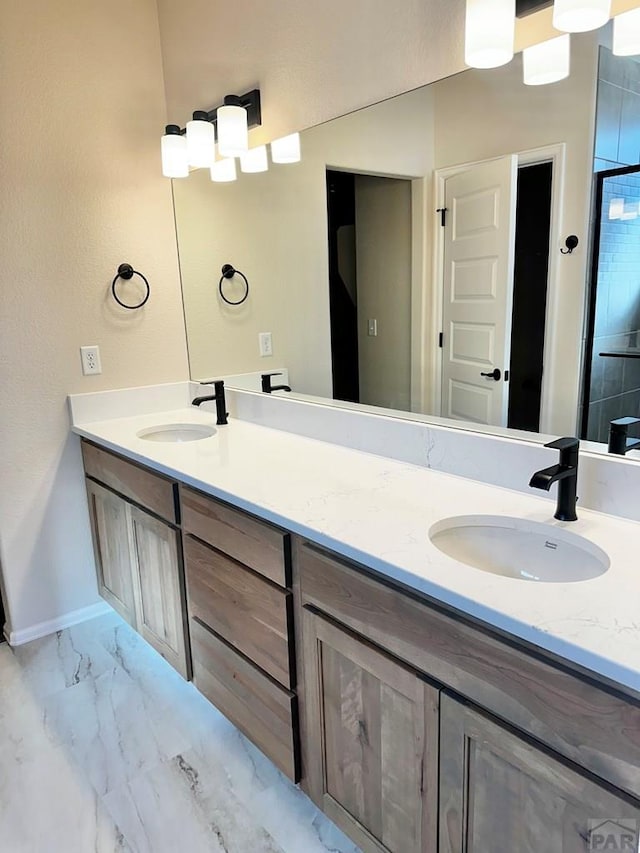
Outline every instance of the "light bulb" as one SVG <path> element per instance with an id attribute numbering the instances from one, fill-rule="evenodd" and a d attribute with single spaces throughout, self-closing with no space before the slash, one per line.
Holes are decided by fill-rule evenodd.
<path id="1" fill-rule="evenodd" d="M 614 17 L 613 30 L 613 54 L 619 56 L 632 56 L 640 54 L 640 7 Z"/>
<path id="2" fill-rule="evenodd" d="M 215 182 L 231 182 L 236 180 L 237 176 L 235 159 L 231 158 L 225 158 L 214 163 L 211 168 L 211 180 Z"/>
<path id="3" fill-rule="evenodd" d="M 224 105 L 218 108 L 217 115 L 218 150 L 222 157 L 236 157 L 248 151 L 248 122 L 246 109 L 241 106 L 240 99 L 235 96 L 225 96 Z"/>
<path id="4" fill-rule="evenodd" d="M 195 111 L 193 115 L 193 119 L 186 124 L 186 136 L 188 156 L 190 165 L 197 168 L 210 167 L 215 159 L 215 133 L 213 125 L 208 120 L 207 113 L 203 111 Z"/>
<path id="5" fill-rule="evenodd" d="M 185 137 L 180 134 L 180 127 L 177 125 L 167 125 L 165 129 L 165 134 L 161 139 L 162 172 L 165 177 L 174 178 L 180 178 L 187 177 L 189 173 L 188 162 L 187 145 Z"/>
<path id="6" fill-rule="evenodd" d="M 515 16 L 515 0 L 467 0 L 466 11 L 465 50 L 465 61 L 468 66 L 478 68 L 489 68 L 501 66 L 510 62 L 514 54 Z"/>
<path id="7" fill-rule="evenodd" d="M 268 162 L 266 146 L 261 145 L 246 152 L 240 156 L 241 171 L 245 173 L 254 173 L 263 172 L 268 170 Z"/>
<path id="8" fill-rule="evenodd" d="M 301 158 L 300 137 L 299 133 L 294 133 L 287 136 L 271 141 L 271 158 L 273 163 L 282 164 L 286 164 L 299 162 Z"/>
<path id="9" fill-rule="evenodd" d="M 567 78 L 570 71 L 570 34 L 565 34 L 525 49 L 523 53 L 523 62 L 524 84 L 533 86 L 549 84 Z"/>
<path id="10" fill-rule="evenodd" d="M 605 24 L 609 20 L 611 8 L 611 0 L 555 0 L 553 11 L 553 27 L 562 32 L 583 32 L 597 29 Z"/>

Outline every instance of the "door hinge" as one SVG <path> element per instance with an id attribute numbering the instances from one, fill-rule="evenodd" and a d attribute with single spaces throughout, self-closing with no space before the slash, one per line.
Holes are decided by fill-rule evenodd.
<path id="1" fill-rule="evenodd" d="M 440 213 L 441 219 L 441 226 L 444 227 L 446 226 L 446 213 L 448 209 L 448 208 L 444 207 L 442 208 L 438 208 L 435 212 Z"/>
<path id="2" fill-rule="evenodd" d="M 439 348 L 443 348 L 444 341 L 444 337 L 443 332 L 440 332 L 439 335 L 439 342 L 438 344 Z"/>

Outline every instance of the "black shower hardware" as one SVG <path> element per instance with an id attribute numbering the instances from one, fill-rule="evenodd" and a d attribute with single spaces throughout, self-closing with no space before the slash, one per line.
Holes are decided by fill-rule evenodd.
<path id="1" fill-rule="evenodd" d="M 554 517 L 562 521 L 577 521 L 576 507 L 577 497 L 576 492 L 579 455 L 579 440 L 574 437 L 564 437 L 543 445 L 546 447 L 560 450 L 559 464 L 541 470 L 534 473 L 529 483 L 530 487 L 537 488 L 549 491 L 553 483 L 558 482 L 557 508 Z"/>
<path id="2" fill-rule="evenodd" d="M 579 244 L 579 238 L 575 235 L 571 235 L 566 238 L 565 243 L 565 249 L 561 248 L 560 251 L 563 255 L 572 254 Z"/>
<path id="3" fill-rule="evenodd" d="M 199 406 L 204 402 L 215 401 L 216 403 L 217 425 L 226 425 L 228 422 L 228 414 L 226 410 L 226 404 L 224 386 L 224 380 L 217 380 L 212 383 L 203 382 L 199 384 L 208 385 L 213 384 L 215 392 L 213 395 L 208 395 L 195 397 L 192 401 L 192 405 Z"/>
<path id="4" fill-rule="evenodd" d="M 628 437 L 628 430 L 630 426 L 640 423 L 640 419 L 633 417 L 621 417 L 610 422 L 608 447 L 608 452 L 613 454 L 624 455 L 627 451 L 640 448 L 640 438 L 636 437 Z"/>
<path id="5" fill-rule="evenodd" d="M 149 298 L 150 294 L 150 286 L 148 280 L 141 272 L 134 270 L 130 264 L 126 263 L 121 263 L 118 268 L 117 273 L 112 282 L 111 288 L 112 294 L 116 302 L 124 308 L 131 310 L 138 309 L 145 305 Z M 116 289 L 116 284 L 119 278 L 126 281 L 130 280 L 135 275 L 139 276 L 145 284 L 146 289 L 146 293 L 144 297 L 138 304 L 132 305 L 124 303 L 117 294 Z"/>
<path id="6" fill-rule="evenodd" d="M 270 379 L 274 376 L 281 376 L 282 372 L 273 372 L 271 373 L 267 373 L 261 374 L 261 383 L 262 391 L 269 394 L 273 391 L 283 390 L 283 391 L 291 392 L 291 387 L 285 384 L 273 386 Z"/>
<path id="7" fill-rule="evenodd" d="M 225 264 L 221 269 L 222 275 L 219 282 L 219 292 L 222 299 L 229 305 L 240 305 L 246 300 L 249 294 L 249 283 L 247 278 L 243 273 L 236 269 L 230 264 Z M 230 300 L 224 295 L 223 288 L 223 284 L 225 280 L 231 279 L 236 275 L 240 276 L 244 280 L 245 288 L 245 292 L 241 299 L 237 301 Z"/>

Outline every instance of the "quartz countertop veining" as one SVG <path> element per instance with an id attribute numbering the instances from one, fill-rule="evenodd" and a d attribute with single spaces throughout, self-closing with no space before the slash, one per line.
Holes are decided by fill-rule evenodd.
<path id="1" fill-rule="evenodd" d="M 191 423 L 215 425 L 215 416 L 210 412 L 185 407 L 177 410 L 73 425 L 74 432 L 128 458 L 271 521 L 458 610 L 640 694 L 640 523 L 579 508 L 579 521 L 565 524 L 552 519 L 556 502 L 532 493 L 526 494 L 233 419 L 209 438 L 183 443 L 153 442 L 137 437 L 137 432 L 163 423 Z M 599 577 L 576 583 L 535 583 L 487 574 L 450 558 L 435 547 L 429 539 L 429 527 L 446 517 L 475 514 L 514 516 L 559 526 L 586 538 L 604 550 L 612 561 L 609 570 Z"/>

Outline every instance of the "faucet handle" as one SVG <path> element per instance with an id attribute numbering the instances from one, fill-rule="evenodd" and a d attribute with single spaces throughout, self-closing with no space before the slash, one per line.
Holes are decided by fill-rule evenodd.
<path id="1" fill-rule="evenodd" d="M 574 437 L 562 437 L 551 442 L 545 444 L 544 447 L 553 449 L 557 449 L 561 451 L 578 449 L 580 443 L 578 438 Z"/>

